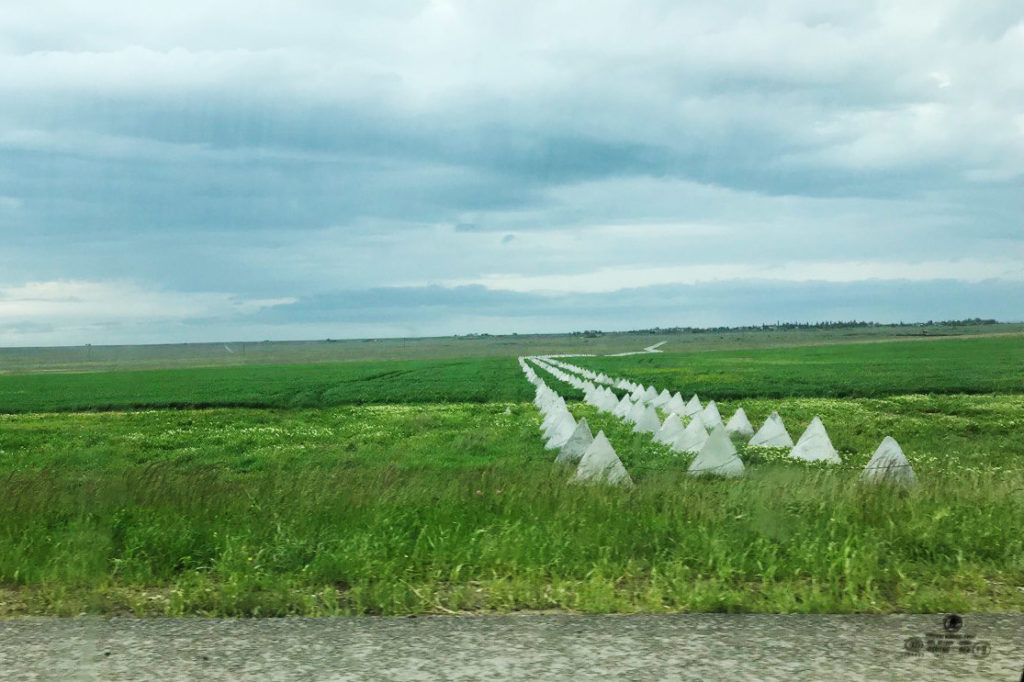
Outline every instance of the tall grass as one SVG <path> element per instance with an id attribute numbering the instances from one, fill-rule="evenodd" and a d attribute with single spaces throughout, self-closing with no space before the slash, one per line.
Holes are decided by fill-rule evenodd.
<path id="1" fill-rule="evenodd" d="M 734 481 L 694 480 L 684 474 L 687 460 L 653 450 L 622 432 L 612 438 L 638 483 L 632 490 L 572 485 L 540 445 L 537 413 L 528 405 L 503 405 L 398 406 L 276 411 L 249 410 L 8 416 L 0 419 L 0 613 L 71 614 L 83 613 L 200 614 L 231 616 L 434 613 L 558 608 L 578 612 L 687 611 L 860 612 L 959 610 L 1020 610 L 1024 605 L 1024 535 L 1024 483 L 1019 449 L 1004 436 L 1017 428 L 1019 401 L 1008 397 L 977 412 L 978 450 L 943 461 L 943 442 L 923 432 L 903 444 L 919 469 L 920 485 L 909 491 L 861 486 L 855 470 L 834 470 L 766 461 L 750 465 L 747 478 Z M 860 431 L 884 430 L 888 412 L 853 400 Z M 948 418 L 931 398 L 918 399 L 913 417 L 934 424 Z M 963 397 L 959 409 L 968 411 L 989 398 Z M 843 454 L 851 462 L 869 453 Z"/>
<path id="2" fill-rule="evenodd" d="M 630 491 L 567 485 L 563 472 L 540 466 L 518 471 L 496 467 L 450 474 L 389 468 L 341 468 L 326 472 L 258 472 L 242 480 L 220 471 L 180 471 L 162 464 L 113 476 L 8 479 L 11 494 L 0 505 L 0 580 L 19 595 L 5 600 L 9 612 L 60 613 L 128 611 L 174 615 L 395 614 L 475 610 L 564 609 L 583 612 L 684 610 L 693 611 L 868 612 L 935 610 L 1020 610 L 1024 600 L 1015 588 L 1024 578 L 1022 476 L 934 474 L 913 491 L 861 487 L 852 473 L 778 467 L 761 468 L 742 481 L 697 481 L 677 471 L 649 477 Z"/>

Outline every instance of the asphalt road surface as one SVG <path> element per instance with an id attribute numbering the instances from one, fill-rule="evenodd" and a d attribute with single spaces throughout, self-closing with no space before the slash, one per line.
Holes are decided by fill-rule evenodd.
<path id="1" fill-rule="evenodd" d="M 1024 669 L 1024 616 L 964 615 L 959 623 L 931 615 L 891 616 L 795 616 L 704 614 L 664 616 L 518 616 L 241 620 L 185 619 L 13 619 L 0 621 L 0 680 L 612 680 L 865 680 L 1021 680 Z"/>

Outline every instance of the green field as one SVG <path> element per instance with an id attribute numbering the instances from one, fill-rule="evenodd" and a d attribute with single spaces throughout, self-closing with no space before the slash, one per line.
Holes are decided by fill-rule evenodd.
<path id="1" fill-rule="evenodd" d="M 159 408 L 260 407 L 286 408 L 317 407 L 356 403 L 406 403 L 520 401 L 532 398 L 532 387 L 524 381 L 515 358 L 482 358 L 465 360 L 363 362 L 286 366 L 266 366 L 57 374 L 22 374 L 0 375 L 0 412 L 68 411 Z"/>
<path id="2" fill-rule="evenodd" d="M 617 376 L 627 376 L 636 381 L 717 399 L 753 397 L 817 396 L 824 397 L 868 397 L 909 393 L 1024 393 L 1024 336 L 1001 336 L 921 343 L 889 342 L 866 344 L 693 353 L 669 352 L 622 357 L 573 358 L 574 364 Z"/>
<path id="3" fill-rule="evenodd" d="M 996 337 L 985 339 L 585 358 L 573 362 L 718 399 L 725 417 L 741 405 L 756 423 L 777 408 L 796 437 L 815 414 L 822 417 L 845 464 L 835 468 L 792 463 L 776 451 L 742 451 L 749 473 L 742 481 L 693 480 L 684 473 L 690 457 L 676 455 L 585 404 L 569 406 L 608 434 L 637 486 L 624 490 L 572 485 L 542 446 L 531 388 L 512 357 L 74 374 L 9 374 L 0 379 L 0 474 L 5 493 L 0 504 L 0 614 L 299 615 L 485 612 L 550 609 L 580 612 L 756 611 L 781 612 L 1018 611 L 1024 608 L 1024 402 L 1021 380 L 1024 338 Z M 897 437 L 918 473 L 919 485 L 909 490 L 864 487 L 856 476 L 884 435 Z"/>
<path id="4" fill-rule="evenodd" d="M 432 338 L 204 343 L 126 346 L 89 346 L 38 348 L 0 348 L 0 374 L 10 373 L 118 371 L 140 369 L 175 369 L 197 367 L 228 367 L 406 360 L 460 360 L 476 358 L 565 353 L 607 354 L 638 350 L 658 342 L 666 342 L 665 350 L 699 352 L 844 343 L 868 343 L 889 339 L 916 340 L 1016 334 L 1024 334 L 1024 322 L 978 325 L 919 325 L 793 329 L 725 330 L 697 330 L 668 333 L 627 332 L 497 336 L 477 335 Z"/>
<path id="5" fill-rule="evenodd" d="M 62 411 L 164 408 L 253 407 L 324 407 L 348 404 L 519 401 L 532 399 L 532 387 L 525 381 L 513 356 L 444 360 L 354 362 L 287 366 L 252 366 L 76 373 L 29 373 L 0 375 L 0 412 Z M 807 396 L 832 397 L 856 396 L 865 397 L 912 393 L 963 393 L 1024 392 L 1024 335 L 932 341 L 925 343 L 896 342 L 697 353 L 664 353 L 614 358 L 576 358 L 575 363 L 669 388 L 716 398 Z"/>

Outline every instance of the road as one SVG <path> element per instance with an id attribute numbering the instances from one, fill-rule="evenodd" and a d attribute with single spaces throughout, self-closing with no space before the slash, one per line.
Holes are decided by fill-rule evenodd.
<path id="1" fill-rule="evenodd" d="M 710 614 L 661 616 L 518 616 L 240 620 L 188 619 L 15 619 L 0 621 L 0 680 L 609 680 L 877 680 L 1020 680 L 1024 666 L 1024 616 L 965 615 L 959 632 L 945 632 L 941 616 L 791 616 Z M 929 632 L 955 643 L 948 653 L 928 651 Z"/>

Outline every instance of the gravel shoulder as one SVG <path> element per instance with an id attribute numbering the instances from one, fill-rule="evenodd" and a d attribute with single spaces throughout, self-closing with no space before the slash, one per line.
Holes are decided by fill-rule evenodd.
<path id="1" fill-rule="evenodd" d="M 945 679 L 968 680 L 1019 680 L 1024 668 L 1024 615 L 964 615 L 960 631 L 945 631 L 942 615 L 839 616 L 701 614 L 661 616 L 587 616 L 551 615 L 461 617 L 294 619 L 257 620 L 84 618 L 68 619 L 34 618 L 0 620 L 0 679 L 11 680 L 561 680 L 569 679 L 682 680 L 898 680 Z"/>

